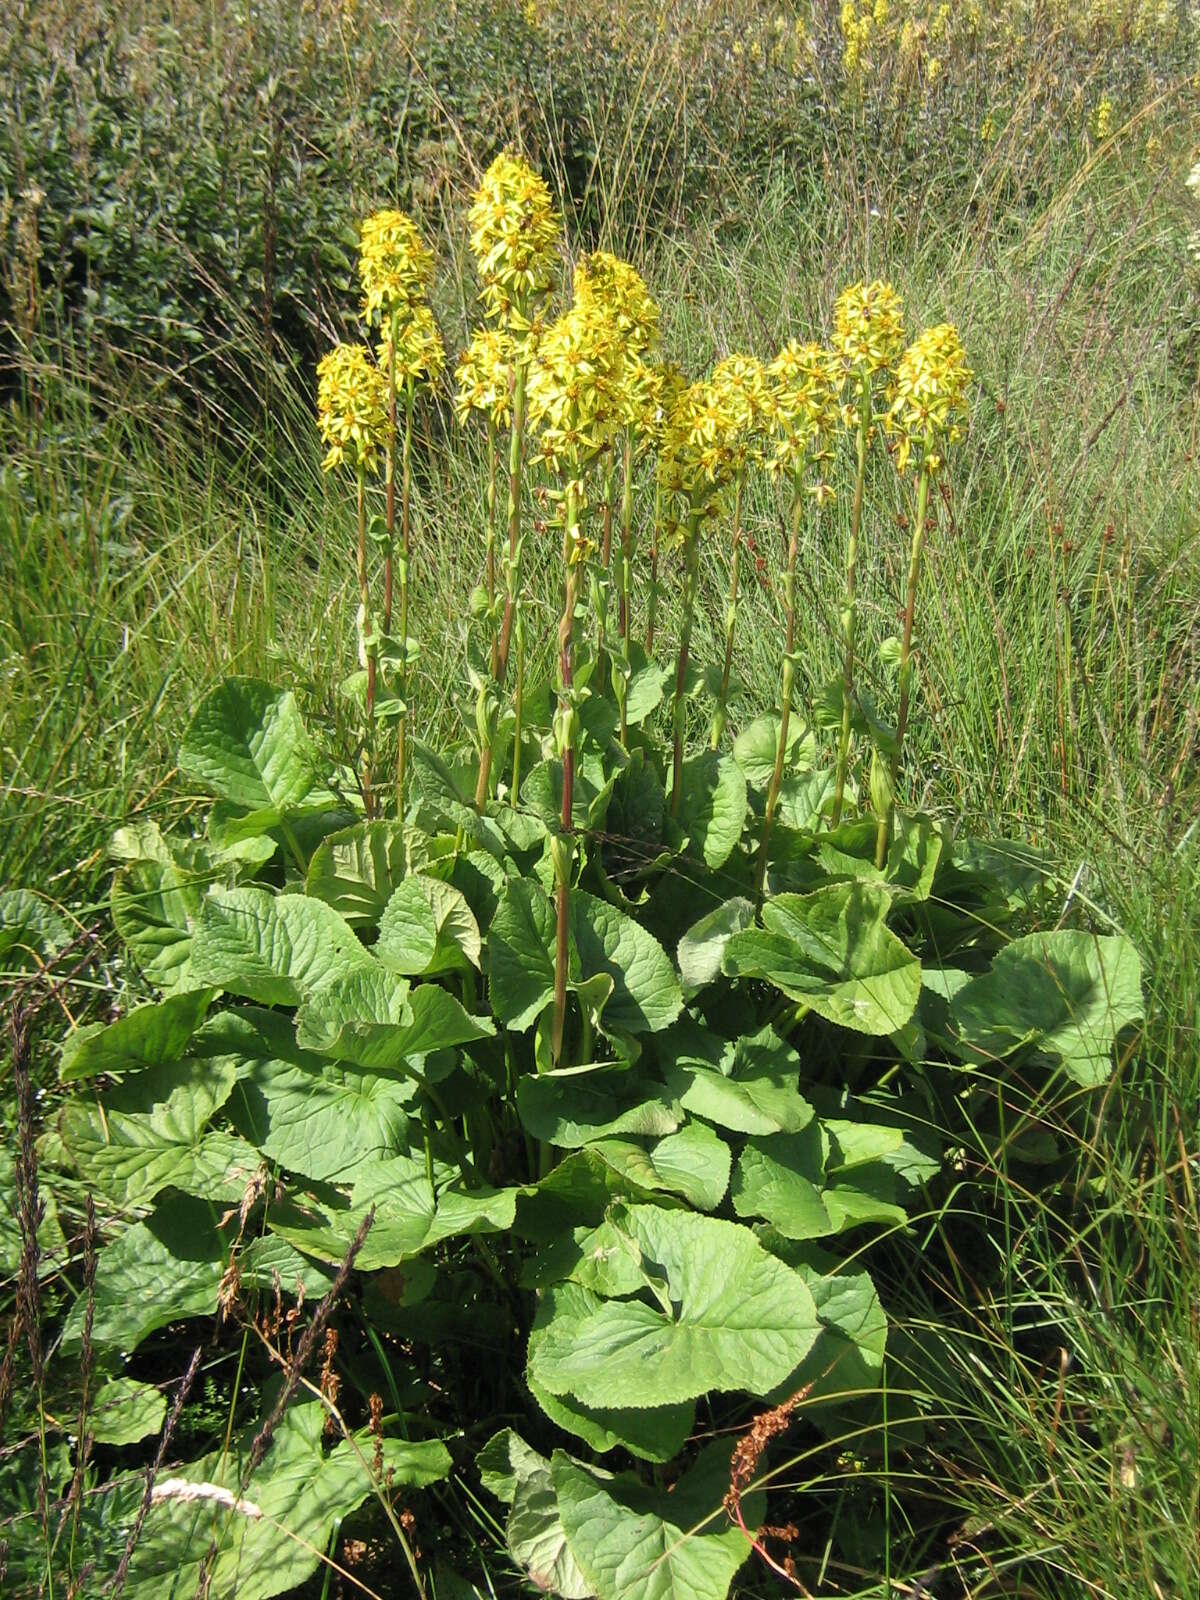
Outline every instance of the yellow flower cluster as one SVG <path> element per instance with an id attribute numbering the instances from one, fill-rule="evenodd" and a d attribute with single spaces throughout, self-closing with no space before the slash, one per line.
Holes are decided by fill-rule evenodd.
<path id="1" fill-rule="evenodd" d="M 660 312 L 644 281 L 633 267 L 605 251 L 597 251 L 580 262 L 576 270 L 574 283 L 575 299 L 580 305 L 593 307 L 609 316 L 631 354 L 641 356 L 652 350 L 657 342 Z"/>
<path id="2" fill-rule="evenodd" d="M 1112 100 L 1106 95 L 1101 98 L 1094 111 L 1092 118 L 1092 129 L 1095 139 L 1101 142 L 1108 139 L 1113 130 L 1114 116 L 1115 109 Z"/>
<path id="3" fill-rule="evenodd" d="M 736 353 L 725 358 L 714 368 L 711 381 L 722 400 L 728 414 L 727 443 L 733 455 L 735 472 L 760 456 L 760 442 L 769 417 L 770 399 L 766 369 L 756 357 Z"/>
<path id="4" fill-rule="evenodd" d="M 927 328 L 905 352 L 896 366 L 888 417 L 888 430 L 899 437 L 896 458 L 898 470 L 905 470 L 914 449 L 919 452 L 922 464 L 934 473 L 941 467 L 940 444 L 960 440 L 968 411 L 967 394 L 972 377 L 956 327 L 948 322 Z"/>
<path id="5" fill-rule="evenodd" d="M 383 375 L 363 346 L 342 344 L 335 347 L 318 363 L 318 424 L 321 437 L 328 449 L 322 464 L 326 472 L 346 462 L 359 470 L 370 471 L 375 467 L 386 437 L 387 417 L 387 386 Z"/>
<path id="6" fill-rule="evenodd" d="M 691 511 L 712 515 L 718 510 L 721 492 L 732 483 L 745 459 L 737 443 L 745 408 L 728 386 L 710 378 L 687 385 L 677 396 L 668 414 L 660 446 L 660 470 L 666 491 L 686 497 Z"/>
<path id="7" fill-rule="evenodd" d="M 902 302 L 890 283 L 876 280 L 869 284 L 857 283 L 844 290 L 835 301 L 833 348 L 852 372 L 873 374 L 893 364 L 904 347 L 905 337 Z"/>
<path id="8" fill-rule="evenodd" d="M 430 306 L 423 304 L 413 307 L 405 318 L 398 320 L 394 370 L 397 387 L 401 388 L 410 381 L 434 383 L 446 365 L 444 345 Z M 390 372 L 391 346 L 390 329 L 385 328 L 383 338 L 377 346 L 377 355 L 382 371 Z"/>
<path id="9" fill-rule="evenodd" d="M 770 414 L 774 443 L 770 467 L 797 480 L 809 465 L 828 458 L 841 421 L 840 393 L 845 373 L 836 355 L 819 344 L 790 340 L 767 368 L 770 382 Z"/>
<path id="10" fill-rule="evenodd" d="M 432 276 L 434 261 L 432 252 L 424 243 L 413 220 L 399 210 L 380 210 L 362 222 L 360 237 L 359 276 L 363 291 L 363 320 L 386 322 L 393 314 L 408 315 L 425 300 Z"/>
<path id="11" fill-rule="evenodd" d="M 528 411 L 531 424 L 539 431 L 541 456 L 557 466 L 581 467 L 614 439 L 624 417 L 624 346 L 609 317 L 596 306 L 577 302 L 541 335 L 528 377 Z"/>
<path id="12" fill-rule="evenodd" d="M 496 428 L 507 427 L 511 421 L 512 405 L 511 385 L 513 353 L 512 341 L 502 330 L 484 328 L 475 332 L 456 369 L 454 406 L 459 422 L 465 422 L 472 411 L 484 413 Z"/>
<path id="13" fill-rule="evenodd" d="M 524 322 L 532 296 L 550 289 L 556 278 L 561 223 L 544 180 L 520 159 L 503 153 L 490 164 L 469 210 L 470 245 L 481 278 L 481 294 L 488 314 Z"/>

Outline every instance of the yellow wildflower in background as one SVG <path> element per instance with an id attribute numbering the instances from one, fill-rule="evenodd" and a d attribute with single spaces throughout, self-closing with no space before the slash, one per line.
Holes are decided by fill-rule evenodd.
<path id="1" fill-rule="evenodd" d="M 833 347 L 847 367 L 856 371 L 877 372 L 891 366 L 903 350 L 905 338 L 902 303 L 891 283 L 875 279 L 869 286 L 860 282 L 845 289 L 835 301 Z"/>
<path id="2" fill-rule="evenodd" d="M 364 296 L 363 313 L 365 321 L 385 320 L 395 313 L 409 311 L 425 298 L 432 277 L 434 262 L 433 253 L 424 243 L 413 220 L 399 210 L 382 210 L 366 218 L 361 226 L 360 241 L 359 274 Z"/>
<path id="3" fill-rule="evenodd" d="M 922 465 L 935 473 L 941 465 L 940 444 L 958 442 L 968 415 L 967 394 L 972 377 L 955 324 L 943 323 L 925 330 L 905 352 L 896 366 L 887 426 L 898 438 L 896 462 L 899 470 L 907 468 L 914 447 L 920 451 Z"/>
<path id="4" fill-rule="evenodd" d="M 597 251 L 581 261 L 576 269 L 574 283 L 575 299 L 581 306 L 593 306 L 608 314 L 632 354 L 642 355 L 652 349 L 657 342 L 660 312 L 644 281 L 634 268 L 606 251 Z"/>
<path id="5" fill-rule="evenodd" d="M 504 317 L 525 314 L 530 297 L 549 289 L 556 279 L 561 221 L 552 204 L 550 193 L 543 179 L 521 159 L 503 153 L 490 164 L 468 212 L 471 246 L 482 283 L 482 297 L 489 315 Z"/>
<path id="6" fill-rule="evenodd" d="M 840 395 L 844 370 L 836 354 L 818 344 L 789 341 L 766 369 L 770 384 L 769 408 L 774 444 L 770 469 L 797 477 L 811 464 L 827 458 L 841 421 Z"/>
<path id="7" fill-rule="evenodd" d="M 1114 105 L 1110 98 L 1106 95 L 1101 98 L 1094 111 L 1092 119 L 1092 130 L 1095 138 L 1099 141 L 1105 141 L 1112 133 L 1114 118 Z"/>
<path id="8" fill-rule="evenodd" d="M 322 440 L 329 448 L 321 466 L 326 472 L 346 462 L 364 472 L 374 469 L 386 437 L 387 387 L 384 375 L 372 361 L 365 346 L 344 344 L 337 346 L 318 362 L 318 426 Z"/>
<path id="9" fill-rule="evenodd" d="M 398 389 L 408 381 L 434 383 L 445 366 L 444 343 L 429 305 L 417 305 L 403 319 L 398 320 L 394 372 Z M 377 347 L 378 360 L 383 371 L 390 372 L 391 345 L 390 330 L 385 328 L 384 337 Z"/>
<path id="10" fill-rule="evenodd" d="M 484 328 L 475 332 L 456 369 L 454 407 L 459 420 L 465 422 L 473 410 L 486 414 L 497 428 L 507 427 L 511 419 L 512 403 L 511 384 L 513 352 L 512 341 L 502 330 Z"/>

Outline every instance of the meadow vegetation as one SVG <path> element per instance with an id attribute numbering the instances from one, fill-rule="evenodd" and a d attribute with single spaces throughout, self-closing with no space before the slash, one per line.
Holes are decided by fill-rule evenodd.
<path id="1" fill-rule="evenodd" d="M 0 1102 L 0 1590 L 19 1595 L 655 1595 L 1186 1596 L 1197 1592 L 1200 1430 L 1200 934 L 1198 922 L 1200 264 L 1194 16 L 1157 0 L 1049 0 L 1049 4 L 643 5 L 122 5 L 4 0 L 2 60 L 0 947 L 6 1039 Z"/>

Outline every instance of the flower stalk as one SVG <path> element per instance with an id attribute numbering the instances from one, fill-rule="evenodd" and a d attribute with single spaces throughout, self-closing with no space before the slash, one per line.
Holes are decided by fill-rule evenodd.
<path id="1" fill-rule="evenodd" d="M 856 474 L 845 568 L 845 602 L 842 614 L 842 627 L 844 644 L 841 724 L 837 756 L 831 823 L 836 829 L 842 817 L 850 748 L 854 691 L 857 606 L 857 576 L 858 548 L 864 493 L 867 452 L 871 419 L 871 389 L 869 375 L 864 372 L 860 378 L 859 412 L 856 442 Z"/>
<path id="2" fill-rule="evenodd" d="M 399 685 L 401 704 L 398 726 L 396 778 L 396 815 L 403 820 L 407 757 L 407 734 L 410 690 L 409 667 L 409 609 L 411 542 L 411 457 L 414 398 L 414 387 L 411 375 L 405 384 L 405 419 L 402 452 L 401 524 L 401 546 L 399 562 L 399 622 L 401 662 Z M 391 558 L 391 548 L 389 543 L 389 562 Z"/>
<path id="3" fill-rule="evenodd" d="M 677 819 L 682 795 L 684 738 L 686 711 L 686 686 L 690 647 L 699 577 L 700 549 L 700 511 L 694 507 L 690 513 L 685 541 L 685 574 L 683 615 L 677 656 L 672 714 L 673 743 L 672 788 L 670 803 L 670 816 Z"/>
<path id="4" fill-rule="evenodd" d="M 785 640 L 781 671 L 780 723 L 774 765 L 766 797 L 762 838 L 756 868 L 756 893 L 760 901 L 763 895 L 769 856 L 769 843 L 783 779 L 795 678 L 795 581 L 800 529 L 804 504 L 802 485 L 798 479 L 794 485 L 787 560 L 784 583 L 785 625 Z"/>
<path id="5" fill-rule="evenodd" d="M 632 607 L 631 598 L 633 551 L 633 441 L 630 430 L 626 429 L 624 443 L 623 476 L 620 520 L 621 548 L 619 564 L 619 607 L 618 624 L 622 642 L 623 668 L 615 683 L 619 704 L 620 722 L 619 737 L 622 747 L 627 746 L 627 697 L 631 650 Z"/>
<path id="6" fill-rule="evenodd" d="M 573 643 L 575 612 L 578 604 L 583 548 L 579 535 L 579 486 L 574 480 L 566 486 L 564 508 L 564 553 L 565 567 L 564 604 L 558 632 L 559 702 L 556 732 L 562 766 L 562 799 L 559 834 L 553 842 L 553 857 L 556 880 L 556 946 L 554 992 L 551 1037 L 551 1061 L 556 1069 L 561 1063 L 565 1036 L 569 950 L 571 878 L 574 858 L 573 804 L 578 715 L 574 702 L 574 676 Z"/>
<path id="7" fill-rule="evenodd" d="M 714 715 L 710 743 L 712 750 L 718 749 L 727 724 L 727 704 L 732 664 L 736 624 L 739 587 L 739 568 L 741 548 L 741 509 L 745 473 L 742 469 L 735 482 L 728 599 L 726 611 L 724 655 L 716 709 Z"/>

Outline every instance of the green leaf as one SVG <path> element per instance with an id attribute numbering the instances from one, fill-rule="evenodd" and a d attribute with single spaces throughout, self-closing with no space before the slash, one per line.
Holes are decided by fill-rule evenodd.
<path id="1" fill-rule="evenodd" d="M 801 1131 L 814 1117 L 813 1107 L 797 1092 L 800 1057 L 768 1027 L 724 1047 L 717 1068 L 700 1058 L 680 1054 L 666 1071 L 666 1083 L 685 1109 L 721 1127 L 750 1135 Z"/>
<path id="2" fill-rule="evenodd" d="M 779 745 L 781 719 L 778 713 L 772 712 L 759 717 L 736 738 L 733 747 L 733 758 L 750 783 L 758 787 L 765 787 L 772 779 Z M 796 716 L 789 718 L 785 772 L 803 770 L 811 767 L 815 752 L 815 741 L 812 734 Z"/>
<path id="3" fill-rule="evenodd" d="M 71 926 L 49 903 L 31 891 L 22 888 L 0 891 L 0 957 L 5 971 L 36 970 L 48 964 L 56 954 L 70 942 L 72 934 Z"/>
<path id="4" fill-rule="evenodd" d="M 966 1058 L 991 1062 L 1027 1045 L 1059 1061 L 1072 1080 L 1086 1087 L 1096 1086 L 1111 1075 L 1113 1048 L 1120 1030 L 1144 1017 L 1140 961 L 1134 946 L 1123 936 L 1100 937 L 1080 930 L 1059 930 L 1017 938 L 998 953 L 990 970 L 967 983 L 950 998 L 950 1009 Z"/>
<path id="5" fill-rule="evenodd" d="M 626 721 L 629 726 L 633 726 L 645 720 L 661 703 L 666 675 L 665 670 L 652 660 L 647 660 L 641 647 L 635 643 L 631 651 L 631 665 L 633 669 L 627 686 L 626 701 Z"/>
<path id="6" fill-rule="evenodd" d="M 395 1073 L 420 1078 L 422 1058 L 435 1052 L 477 1041 L 495 1032 L 489 1018 L 470 1016 L 456 998 L 433 982 L 413 988 L 372 961 L 368 966 L 350 972 L 315 991 L 296 1013 L 296 1038 L 301 1047 L 348 1062 L 366 1071 Z"/>
<path id="7" fill-rule="evenodd" d="M 463 895 L 449 884 L 419 873 L 406 878 L 394 891 L 380 920 L 379 935 L 373 951 L 376 959 L 388 969 L 404 975 L 431 975 L 478 966 L 482 947 L 479 927 Z"/>
<path id="8" fill-rule="evenodd" d="M 216 1310 L 220 1288 L 236 1233 L 236 1215 L 224 1229 L 217 1228 L 211 1203 L 199 1197 L 170 1196 L 146 1221 L 125 1229 L 100 1251 L 96 1271 L 93 1341 L 98 1349 L 129 1352 L 157 1329 L 182 1318 L 210 1315 Z M 322 1293 L 328 1279 L 280 1239 L 251 1239 L 237 1254 L 242 1290 L 272 1289 L 274 1272 L 289 1292 L 301 1281 L 311 1295 Z M 84 1308 L 82 1295 L 67 1317 L 62 1344 L 64 1356 L 78 1352 L 81 1343 Z"/>
<path id="9" fill-rule="evenodd" d="M 618 1139 L 605 1139 L 590 1146 L 610 1165 L 643 1190 L 679 1194 L 698 1210 L 713 1211 L 721 1203 L 729 1183 L 732 1158 L 728 1145 L 703 1123 L 690 1122 L 676 1132 L 660 1139 L 649 1148 Z"/>
<path id="10" fill-rule="evenodd" d="M 178 759 L 181 771 L 216 795 L 251 812 L 270 809 L 281 812 L 305 804 L 332 803 L 331 797 L 314 794 L 320 762 L 302 721 L 293 694 L 252 678 L 236 677 L 226 681 L 202 701 L 185 736 Z"/>
<path id="11" fill-rule="evenodd" d="M 166 1397 L 156 1386 L 129 1378 L 119 1378 L 103 1385 L 94 1397 L 88 1415 L 88 1429 L 97 1443 L 113 1446 L 129 1445 L 160 1431 L 166 1414 Z"/>
<path id="12" fill-rule="evenodd" d="M 549 899 L 536 883 L 526 878 L 510 881 L 488 931 L 488 969 L 492 1009 L 497 1019 L 520 1032 L 529 1027 L 553 997 L 554 971 L 555 911 Z"/>
<path id="13" fill-rule="evenodd" d="M 374 963 L 344 919 L 331 906 L 302 894 L 276 894 L 249 886 L 210 893 L 204 903 L 191 951 L 192 970 L 202 981 L 267 1005 L 296 1006 L 314 990 L 351 970 L 370 968 Z"/>
<path id="14" fill-rule="evenodd" d="M 114 926 L 146 977 L 163 989 L 198 986 L 190 962 L 191 940 L 207 888 L 215 881 L 219 871 L 202 845 L 193 840 L 188 847 L 166 841 L 153 823 L 138 833 L 147 853 L 131 859 L 115 873 L 110 900 Z"/>
<path id="15" fill-rule="evenodd" d="M 247 1432 L 230 1452 L 218 1451 L 158 1478 L 158 1491 L 137 1541 L 124 1593 L 132 1600 L 192 1600 L 211 1547 L 216 1550 L 207 1591 L 214 1597 L 237 1596 L 237 1600 L 264 1600 L 296 1590 L 317 1568 L 334 1528 L 373 1492 L 371 1465 L 376 1446 L 367 1430 L 325 1452 L 325 1408 L 317 1401 L 301 1401 L 286 1410 L 261 1465 L 243 1485 L 242 1472 L 254 1429 Z M 447 1477 L 452 1461 L 441 1441 L 382 1441 L 382 1469 L 394 1486 L 420 1487 Z M 188 1498 L 184 1484 L 209 1485 L 202 1498 Z M 180 1485 L 167 1494 L 164 1484 Z M 130 1497 L 130 1513 L 136 1508 L 136 1498 Z"/>
<path id="16" fill-rule="evenodd" d="M 643 1460 L 662 1462 L 671 1461 L 680 1451 L 694 1427 L 696 1406 L 691 1401 L 669 1406 L 650 1406 L 638 1408 L 588 1407 L 568 1396 L 552 1394 L 527 1373 L 526 1380 L 533 1396 L 552 1421 L 581 1438 L 600 1454 L 621 1447 Z M 555 1318 L 587 1316 L 599 1308 L 600 1298 L 578 1282 L 570 1281 L 554 1284 L 544 1291 L 538 1304 L 529 1341 L 530 1363 Z"/>
<path id="17" fill-rule="evenodd" d="M 575 1148 L 618 1133 L 657 1136 L 673 1133 L 682 1119 L 678 1107 L 627 1070 L 594 1068 L 588 1071 L 573 1069 L 522 1077 L 517 1086 L 517 1108 L 524 1128 L 535 1138 L 562 1148 Z"/>
<path id="18" fill-rule="evenodd" d="M 214 989 L 204 988 L 173 995 L 156 1004 L 138 1007 L 112 1024 L 94 1024 L 77 1029 L 62 1043 L 59 1079 L 65 1083 L 105 1073 L 121 1074 L 180 1060 L 214 996 Z"/>
<path id="19" fill-rule="evenodd" d="M 685 761 L 678 824 L 689 845 L 698 849 L 708 867 L 715 869 L 724 865 L 740 840 L 747 810 L 746 774 L 733 758 L 710 750 Z"/>
<path id="20" fill-rule="evenodd" d="M 509 1231 L 514 1225 L 518 1188 L 465 1190 L 456 1180 L 435 1191 L 428 1178 L 423 1158 L 404 1155 L 362 1164 L 356 1171 L 349 1202 L 295 1196 L 272 1207 L 267 1221 L 274 1232 L 303 1251 L 333 1264 L 341 1261 L 367 1212 L 374 1206 L 375 1219 L 357 1258 L 357 1267 L 365 1272 L 396 1266 L 448 1238 Z"/>
<path id="21" fill-rule="evenodd" d="M 589 1600 L 594 1591 L 570 1552 L 557 1509 L 549 1462 L 527 1445 L 513 1430 L 507 1429 L 492 1438 L 476 1458 L 484 1486 L 510 1506 L 504 1533 L 509 1552 L 539 1591 L 560 1596 L 564 1600 Z"/>
<path id="22" fill-rule="evenodd" d="M 333 907 L 353 929 L 376 927 L 393 891 L 406 874 L 405 829 L 401 822 L 379 820 L 360 823 L 325 837 L 314 851 L 310 861 L 306 883 L 307 894 Z"/>
<path id="23" fill-rule="evenodd" d="M 602 1012 L 605 1031 L 625 1035 L 659 1031 L 675 1020 L 684 1000 L 674 968 L 660 944 L 634 920 L 606 902 L 575 888 L 571 896 L 571 925 L 578 951 L 581 976 L 587 981 L 603 973 L 612 979 L 613 991 Z"/>
<path id="24" fill-rule="evenodd" d="M 589 1406 L 658 1405 L 684 1402 L 712 1390 L 765 1394 L 800 1362 L 816 1337 L 817 1323 L 811 1296 L 800 1278 L 764 1250 L 749 1230 L 731 1223 L 655 1206 L 616 1207 L 611 1220 L 624 1231 L 647 1269 L 647 1285 L 658 1305 L 639 1300 L 605 1300 L 592 1314 L 556 1317 L 530 1366 L 530 1376 L 552 1393 L 572 1395 Z"/>
<path id="25" fill-rule="evenodd" d="M 205 1132 L 210 1119 L 228 1099 L 237 1077 L 232 1061 L 187 1059 L 160 1064 L 132 1076 L 93 1101 L 77 1098 L 67 1102 L 59 1117 L 58 1134 L 61 1145 L 83 1182 L 119 1205 L 134 1206 L 150 1201 L 163 1188 L 171 1186 L 227 1204 L 238 1201 L 262 1162 L 256 1150 L 227 1134 Z"/>
<path id="26" fill-rule="evenodd" d="M 726 946 L 732 936 L 753 924 L 755 914 L 754 905 L 748 898 L 734 897 L 720 905 L 693 924 L 680 939 L 676 954 L 685 995 L 690 998 L 720 975 Z"/>
<path id="27" fill-rule="evenodd" d="M 407 1148 L 408 1104 L 413 1094 L 409 1083 L 336 1065 L 320 1056 L 296 1049 L 282 1059 L 256 1059 L 243 1068 L 231 1110 L 237 1127 L 271 1160 L 314 1181 L 344 1181 L 363 1162 L 388 1156 Z"/>
<path id="28" fill-rule="evenodd" d="M 748 929 L 734 936 L 726 950 L 725 970 L 728 975 L 761 977 L 835 1024 L 868 1034 L 887 1034 L 901 1027 L 914 1012 L 922 983 L 920 961 L 885 925 L 892 899 L 882 887 L 856 882 L 829 885 L 806 895 L 782 894 L 767 902 L 763 909 L 764 929 Z"/>
<path id="29" fill-rule="evenodd" d="M 729 1443 L 717 1440 L 704 1450 L 693 1467 L 668 1491 L 648 1487 L 631 1474 L 611 1475 L 579 1464 L 562 1452 L 555 1452 L 551 1465 L 551 1478 L 569 1547 L 599 1600 L 725 1600 L 732 1579 L 749 1554 L 765 1508 L 765 1497 L 760 1490 L 743 1496 L 742 1513 L 751 1537 L 731 1524 L 723 1506 L 730 1478 Z"/>
<path id="30" fill-rule="evenodd" d="M 798 1240 L 821 1237 L 834 1231 L 820 1193 L 824 1185 L 827 1142 L 818 1124 L 814 1121 L 803 1132 L 749 1140 L 739 1159 L 732 1183 L 731 1196 L 735 1212 L 740 1216 L 765 1218 L 786 1238 Z"/>

